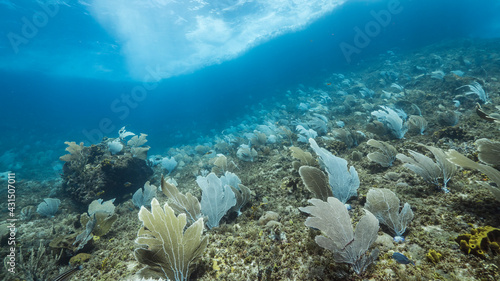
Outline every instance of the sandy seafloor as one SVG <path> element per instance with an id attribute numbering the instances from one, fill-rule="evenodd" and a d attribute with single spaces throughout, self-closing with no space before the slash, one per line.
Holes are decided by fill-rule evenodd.
<path id="1" fill-rule="evenodd" d="M 235 156 L 239 144 L 230 144 L 227 152 L 215 151 L 225 155 L 239 167 L 231 169 L 254 194 L 240 216 L 223 219 L 221 226 L 205 232 L 209 237 L 208 247 L 196 264 L 191 279 L 200 280 L 500 280 L 500 255 L 489 252 L 485 259 L 464 254 L 455 240 L 458 234 L 470 232 L 471 228 L 483 226 L 500 227 L 500 204 L 488 190 L 480 186 L 478 180 L 491 185 L 486 176 L 477 171 L 460 169 L 448 184 L 450 192 L 446 194 L 428 183 L 397 161 L 390 168 L 383 168 L 367 159 L 366 155 L 377 150 L 365 144 L 369 138 L 388 141 L 401 153 L 407 154 L 408 149 L 430 154 L 418 147 L 418 143 L 446 149 L 454 149 L 477 161 L 474 141 L 481 138 L 500 141 L 500 125 L 480 119 L 475 112 L 478 96 L 463 94 L 465 89 L 456 88 L 478 80 L 489 95 L 491 102 L 482 105 L 485 112 L 500 113 L 496 106 L 500 105 L 500 40 L 486 40 L 464 39 L 443 42 L 406 52 L 392 51 L 350 67 L 342 79 L 336 73 L 324 78 L 320 85 L 308 85 L 305 81 L 302 87 L 292 90 L 283 101 L 264 101 L 253 119 L 247 117 L 241 121 L 258 125 L 269 119 L 280 125 L 286 125 L 286 120 L 303 119 L 306 112 L 297 109 L 301 102 L 324 106 L 329 119 L 327 136 L 332 137 L 339 120 L 345 121 L 345 128 L 362 131 L 368 137 L 357 146 L 349 147 L 339 140 L 324 140 L 321 135 L 316 138 L 320 146 L 345 159 L 357 169 L 361 182 L 357 197 L 350 200 L 353 210 L 349 213 L 355 223 L 362 215 L 367 192 L 371 188 L 387 188 L 395 192 L 402 202 L 409 202 L 415 215 L 408 229 L 405 243 L 395 244 L 384 226 L 378 231 L 379 237 L 374 245 L 382 251 L 377 260 L 359 277 L 347 265 L 334 263 L 331 252 L 318 246 L 313 239 L 320 231 L 310 229 L 303 224 L 308 216 L 297 209 L 308 205 L 307 200 L 313 196 L 304 186 L 297 171 L 292 167 L 293 159 L 289 152 L 290 138 L 281 135 L 276 143 L 255 146 L 258 155 L 253 162 L 243 162 Z M 141 225 L 137 215 L 138 211 L 129 199 L 116 207 L 118 218 L 109 233 L 95 241 L 87 252 L 92 256 L 69 280 L 123 280 L 135 274 L 142 266 L 134 259 L 133 250 L 138 246 L 133 242 Z M 44 263 L 50 263 L 54 257 L 48 245 L 55 237 L 75 232 L 81 233 L 82 228 L 75 228 L 83 209 L 77 209 L 71 199 L 59 194 L 62 203 L 55 217 L 50 219 L 34 214 L 31 219 L 17 222 L 16 240 L 27 261 L 30 247 L 37 249 L 41 242 L 46 248 Z M 429 124 L 423 135 L 410 131 L 401 139 L 391 139 L 368 132 L 367 125 L 372 113 L 380 105 L 392 105 L 399 101 L 417 104 Z M 41 182 L 17 179 L 17 210 L 29 205 L 35 206 L 54 189 L 61 185 L 61 179 Z M 198 154 L 186 165 L 175 170 L 171 175 L 177 182 L 181 192 L 191 192 L 200 200 L 201 192 L 194 180 L 200 169 L 208 166 L 213 154 Z M 446 110 L 459 111 L 459 123 L 451 128 L 438 116 Z M 267 210 L 279 213 L 278 223 L 267 227 L 258 222 Z M 394 251 L 403 253 L 416 264 L 400 264 L 390 257 Z M 442 254 L 442 260 L 434 264 L 425 257 L 430 248 Z M 374 98 L 364 98 L 359 95 L 360 83 L 374 91 Z M 23 272 L 12 275 L 2 270 L 1 280 L 24 280 Z M 312 152 L 308 144 L 297 142 L 294 126 L 288 125 L 294 133 L 291 137 L 293 145 Z M 156 167 L 150 183 L 158 185 L 163 169 Z M 2 225 L 2 257 L 7 254 L 5 226 Z M 381 75 L 382 71 L 399 73 L 399 79 L 395 81 Z M 48 280 L 70 267 L 58 264 Z M 333 100 L 319 104 L 321 93 L 325 93 Z M 392 81 L 404 86 L 405 92 L 390 87 Z M 432 77 L 431 72 L 443 70 L 445 77 Z M 161 204 L 166 201 L 166 197 L 159 192 L 157 197 Z M 7 219 L 7 212 L 1 211 L 2 223 Z M 463 70 L 463 77 L 449 71 Z M 348 96 L 338 96 L 339 90 L 345 91 Z M 350 85 L 342 84 L 343 79 L 350 79 Z M 393 93 L 390 97 L 383 94 L 382 90 Z M 2 200 L 1 209 L 6 210 L 6 202 Z M 460 104 L 457 108 L 453 100 L 459 100 Z"/>

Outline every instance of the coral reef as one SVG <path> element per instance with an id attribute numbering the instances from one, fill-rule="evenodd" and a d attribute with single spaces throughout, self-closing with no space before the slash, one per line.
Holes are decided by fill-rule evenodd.
<path id="1" fill-rule="evenodd" d="M 500 254 L 500 229 L 489 226 L 485 226 L 472 229 L 469 233 L 459 235 L 455 240 L 459 244 L 462 251 L 467 254 L 473 254 L 480 257 L 485 258 L 490 251 L 490 249 L 492 254 Z"/>
<path id="2" fill-rule="evenodd" d="M 146 161 L 134 156 L 131 151 L 136 147 L 127 146 L 119 153 L 112 154 L 108 148 L 109 139 L 105 139 L 99 144 L 88 147 L 81 145 L 74 149 L 75 145 L 70 145 L 70 153 L 60 159 L 66 162 L 63 167 L 63 190 L 69 194 L 72 199 L 87 206 L 93 200 L 101 198 L 105 200 L 116 198 L 118 204 L 123 200 L 123 194 L 132 193 L 143 186 L 146 181 L 152 176 L 153 170 L 148 166 Z"/>
<path id="3" fill-rule="evenodd" d="M 16 196 L 20 218 L 16 234 L 25 264 L 41 244 L 48 249 L 45 253 L 47 263 L 72 264 L 81 263 L 82 269 L 73 273 L 73 280 L 139 280 L 136 273 L 156 260 L 149 250 L 161 248 L 151 240 L 153 226 L 139 220 L 131 195 L 147 181 L 153 186 L 162 186 L 163 193 L 157 192 L 151 216 L 143 207 L 142 220 L 168 210 L 170 223 L 182 217 L 187 227 L 202 217 L 199 201 L 203 193 L 196 183 L 196 176 L 204 177 L 213 172 L 219 177 L 229 172 L 235 173 L 252 190 L 242 195 L 250 198 L 247 205 L 223 215 L 218 226 L 203 230 L 203 237 L 209 236 L 205 251 L 197 252 L 186 275 L 194 280 L 499 280 L 499 226 L 498 165 L 485 158 L 495 159 L 490 143 L 498 142 L 500 133 L 497 121 L 478 116 L 475 103 L 482 102 L 479 96 L 458 88 L 478 81 L 489 95 L 483 110 L 493 116 L 499 103 L 500 45 L 497 40 L 460 40 L 443 42 L 406 53 L 390 51 L 341 73 L 327 74 L 325 86 L 298 86 L 280 97 L 249 108 L 250 114 L 237 120 L 221 133 L 193 138 L 192 142 L 172 147 L 158 147 L 160 157 L 145 161 L 145 135 L 137 136 L 128 142 L 123 139 L 134 136 L 123 130 L 118 139 L 105 139 L 99 144 L 87 147 L 76 143 L 68 143 L 68 154 L 61 159 L 65 161 L 62 180 L 20 180 Z M 370 266 L 362 260 L 349 260 L 358 266 L 347 266 L 339 256 L 344 250 L 330 251 L 315 242 L 315 237 L 323 235 L 318 229 L 337 224 L 329 222 L 313 228 L 306 227 L 307 215 L 300 212 L 312 197 L 327 199 L 330 195 L 320 189 L 329 184 L 324 165 L 308 145 L 297 141 L 296 125 L 317 131 L 317 146 L 355 166 L 360 186 L 349 202 L 353 209 L 344 217 L 346 226 L 363 220 L 364 208 L 371 204 L 370 191 L 380 187 L 389 190 L 402 202 L 408 202 L 407 213 L 413 212 L 411 224 L 405 233 L 405 243 L 395 243 L 384 227 L 370 234 L 371 250 L 377 249 L 381 252 L 375 260 L 363 254 L 355 258 L 368 259 Z M 430 147 L 446 151 L 453 150 L 477 165 L 463 164 L 453 174 L 440 169 L 433 178 L 439 178 L 439 186 L 448 185 L 449 193 L 440 192 L 402 162 L 388 157 L 383 168 L 375 162 L 370 139 L 384 141 L 400 154 L 412 150 L 434 161 L 440 161 Z M 88 215 L 80 215 L 89 203 L 100 198 L 108 200 L 116 197 L 112 227 L 105 227 L 107 234 L 91 239 L 81 250 L 74 244 L 77 234 L 87 231 Z M 421 116 L 427 121 L 427 127 L 417 126 L 399 139 L 392 133 L 389 126 L 370 114 L 381 106 L 404 110 L 408 115 Z M 39 216 L 35 211 L 37 205 L 48 196 L 61 199 L 59 210 L 52 218 Z M 20 266 L 19 280 L 27 279 L 34 269 L 51 279 L 67 269 L 48 265 L 46 271 Z M 138 262 L 133 255 L 137 230 L 141 228 L 141 251 L 146 254 Z M 9 232 L 3 222 L 0 242 L 2 254 L 7 255 Z M 174 169 L 168 170 L 156 160 L 165 158 L 178 162 Z M 414 263 L 402 264 L 392 258 L 393 253 L 401 253 Z M 181 224 L 176 232 L 186 237 L 185 225 Z M 0 280 L 14 280 L 10 275 L 0 272 Z M 164 233 L 157 230 L 154 241 L 158 242 Z M 401 207 L 398 201 L 388 214 Z M 481 159 L 494 166 L 488 166 L 476 162 Z M 201 220 L 197 225 L 197 233 L 202 233 Z M 354 242 L 346 241 L 346 248 L 355 246 Z M 347 213 L 343 204 L 336 204 L 343 212 Z M 355 235 L 364 225 L 357 223 Z M 0 202 L 0 207 L 7 209 L 7 204 Z M 414 116 L 409 126 L 418 121 Z M 169 208 L 161 208 L 167 201 Z"/>

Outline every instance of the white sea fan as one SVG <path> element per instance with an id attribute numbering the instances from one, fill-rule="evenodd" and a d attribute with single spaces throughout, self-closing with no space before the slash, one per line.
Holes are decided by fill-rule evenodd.
<path id="1" fill-rule="evenodd" d="M 299 208 L 302 212 L 309 213 L 311 216 L 306 219 L 305 225 L 309 227 L 321 230 L 322 235 L 315 236 L 315 240 L 318 245 L 331 251 L 335 262 L 340 263 L 346 263 L 351 265 L 353 269 L 357 274 L 361 274 L 377 257 L 380 251 L 377 247 L 370 251 L 368 250 L 377 238 L 377 233 L 379 229 L 379 220 L 369 211 L 365 209 L 365 214 L 358 222 L 354 231 L 349 214 L 343 203 L 336 198 L 329 196 L 326 202 L 319 199 L 311 199 L 307 201 L 313 205 Z"/>
<path id="2" fill-rule="evenodd" d="M 248 162 L 253 162 L 254 158 L 257 157 L 258 154 L 256 150 L 248 145 L 244 144 L 242 144 L 237 151 L 237 156 L 240 160 Z"/>
<path id="3" fill-rule="evenodd" d="M 459 87 L 458 89 L 465 87 L 469 87 L 469 91 L 464 94 L 466 95 L 470 95 L 474 94 L 478 96 L 480 100 L 484 102 L 485 103 L 489 103 L 489 97 L 480 84 L 476 81 L 472 83 L 472 84 Z"/>
<path id="4" fill-rule="evenodd" d="M 163 157 L 161 161 L 161 166 L 168 171 L 168 175 L 169 174 L 174 170 L 178 163 L 175 159 L 174 157 L 168 158 L 170 157 Z"/>
<path id="5" fill-rule="evenodd" d="M 319 157 L 320 166 L 327 172 L 329 184 L 334 196 L 344 204 L 352 197 L 357 196 L 357 189 L 359 188 L 360 182 L 356 169 L 351 165 L 348 169 L 348 164 L 345 159 L 335 156 L 324 148 L 319 147 L 314 139 L 310 138 L 309 141 L 311 147 Z M 346 204 L 347 209 L 351 207 Z"/>
<path id="6" fill-rule="evenodd" d="M 119 139 L 116 139 L 111 142 L 108 142 L 108 150 L 114 155 L 122 151 L 123 147 L 123 145 L 120 141 Z"/>
<path id="7" fill-rule="evenodd" d="M 118 134 L 119 132 L 119 138 L 122 139 L 123 139 L 129 136 L 134 136 L 135 134 L 131 132 L 127 131 L 126 130 L 124 125 L 119 131 Z"/>
<path id="8" fill-rule="evenodd" d="M 393 136 L 399 139 L 403 138 L 408 129 L 405 121 L 407 116 L 403 110 L 398 109 L 394 110 L 386 106 L 379 106 L 383 109 L 371 112 L 371 115 L 376 117 L 378 121 L 383 123 L 390 131 Z"/>
<path id="9" fill-rule="evenodd" d="M 300 142 L 307 143 L 308 141 L 308 139 L 312 138 L 314 139 L 318 135 L 316 131 L 312 129 L 307 129 L 301 125 L 297 125 L 296 128 L 296 129 L 298 132 L 298 140 L 296 140 Z"/>

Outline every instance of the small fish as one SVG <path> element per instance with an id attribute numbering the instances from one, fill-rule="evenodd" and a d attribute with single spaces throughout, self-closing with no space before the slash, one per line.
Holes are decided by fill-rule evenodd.
<path id="1" fill-rule="evenodd" d="M 128 187 L 132 185 L 132 183 L 128 182 L 127 182 L 123 184 L 125 185 L 123 186 Z"/>
<path id="2" fill-rule="evenodd" d="M 332 84 L 330 83 L 325 84 L 329 86 Z"/>
<path id="3" fill-rule="evenodd" d="M 209 155 L 213 153 L 213 151 L 209 151 L 205 153 L 205 155 Z"/>
<path id="4" fill-rule="evenodd" d="M 57 276 L 54 280 L 55 281 L 61 281 L 68 280 L 69 277 L 77 271 L 83 268 L 82 267 L 81 265 L 79 266 L 77 266 Z"/>
<path id="5" fill-rule="evenodd" d="M 394 252 L 392 256 L 398 263 L 403 264 L 407 264 L 411 263 L 411 264 L 415 265 L 414 262 L 409 259 L 404 255 L 400 253 L 396 252 Z"/>

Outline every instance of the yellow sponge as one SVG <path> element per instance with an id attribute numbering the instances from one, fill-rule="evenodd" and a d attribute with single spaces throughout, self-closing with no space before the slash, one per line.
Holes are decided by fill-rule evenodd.
<path id="1" fill-rule="evenodd" d="M 469 254 L 471 253 L 475 255 L 480 257 L 485 258 L 487 253 L 489 249 L 497 253 L 500 253 L 500 229 L 489 226 L 485 226 L 483 227 L 479 227 L 471 230 L 471 233 L 462 234 L 457 237 L 455 241 L 460 244 L 460 248 L 464 253 Z"/>

